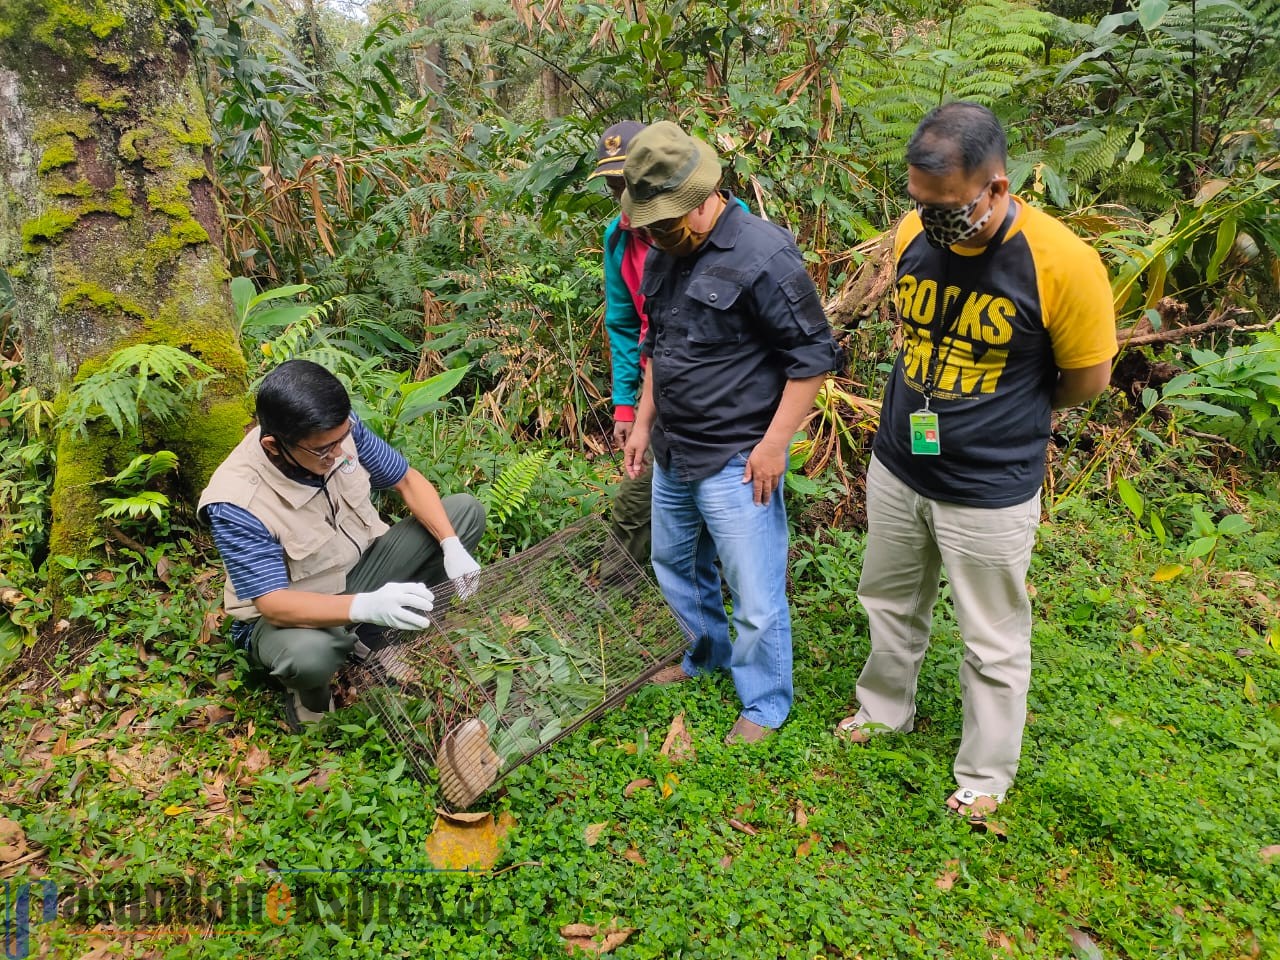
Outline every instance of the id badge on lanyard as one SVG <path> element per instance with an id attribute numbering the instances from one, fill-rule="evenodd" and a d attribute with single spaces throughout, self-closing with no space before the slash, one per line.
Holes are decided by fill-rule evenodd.
<path id="1" fill-rule="evenodd" d="M 912 455 L 940 455 L 941 447 L 938 415 L 926 407 L 911 413 L 909 417 L 910 447 Z"/>
<path id="2" fill-rule="evenodd" d="M 941 434 L 938 414 L 928 408 L 935 381 L 940 375 L 946 359 L 941 355 L 942 344 L 960 311 L 959 296 L 957 292 L 956 310 L 951 318 L 947 318 L 945 305 L 940 305 L 940 321 L 931 338 L 932 344 L 923 387 L 924 403 L 923 407 L 909 414 L 910 451 L 914 456 L 937 456 L 941 454 Z M 979 263 L 985 268 L 995 250 L 1000 246 L 1016 216 L 1016 208 L 1011 200 L 1010 206 L 998 231 L 982 254 Z M 944 298 L 949 282 L 949 271 L 944 267 L 944 274 L 941 286 Z M 949 268 L 951 252 L 947 250 L 944 264 Z"/>

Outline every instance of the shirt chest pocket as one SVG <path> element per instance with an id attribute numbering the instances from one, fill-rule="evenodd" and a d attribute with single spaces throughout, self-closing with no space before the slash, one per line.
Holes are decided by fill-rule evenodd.
<path id="1" fill-rule="evenodd" d="M 294 530 L 281 536 L 281 544 L 285 551 L 291 583 L 296 583 L 322 573 L 336 566 L 341 562 L 341 558 L 335 555 L 333 541 L 337 533 L 322 517 L 315 517 L 312 525 L 307 529 Z"/>
<path id="2" fill-rule="evenodd" d="M 721 277 L 701 276 L 693 279 L 685 291 L 688 300 L 687 339 L 694 344 L 718 345 L 739 343 L 743 337 L 743 319 L 740 301 L 744 292 L 741 284 Z"/>

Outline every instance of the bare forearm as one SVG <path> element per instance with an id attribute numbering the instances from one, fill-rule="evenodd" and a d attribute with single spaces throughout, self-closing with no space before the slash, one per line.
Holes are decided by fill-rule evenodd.
<path id="1" fill-rule="evenodd" d="M 1107 360 L 1090 367 L 1074 369 L 1060 369 L 1052 401 L 1053 408 L 1058 409 L 1088 402 L 1100 394 L 1109 384 L 1111 372 L 1111 361 Z"/>
<path id="2" fill-rule="evenodd" d="M 642 428 L 646 431 L 650 430 L 656 417 L 656 409 L 653 397 L 653 377 L 651 372 L 642 373 L 642 385 L 641 394 L 636 412 L 635 427 Z"/>
<path id="3" fill-rule="evenodd" d="M 788 381 L 785 387 L 778 407 L 761 444 L 777 449 L 788 449 L 794 435 L 813 407 L 814 401 L 827 375 L 826 373 L 813 377 Z"/>
<path id="4" fill-rule="evenodd" d="M 427 531 L 439 542 L 456 535 L 436 489 L 421 473 L 411 466 L 395 489 L 401 496 L 410 512 Z"/>
<path id="5" fill-rule="evenodd" d="M 291 589 L 282 589 L 257 597 L 254 602 L 264 618 L 275 627 L 290 627 L 321 628 L 346 625 L 351 622 L 349 614 L 353 595 L 331 595 Z"/>

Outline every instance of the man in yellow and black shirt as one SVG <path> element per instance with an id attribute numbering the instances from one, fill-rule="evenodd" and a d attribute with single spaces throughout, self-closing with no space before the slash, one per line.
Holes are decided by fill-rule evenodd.
<path id="1" fill-rule="evenodd" d="M 947 806 L 978 821 L 998 805 L 1017 771 L 1030 675 L 1031 612 L 1025 581 L 1038 521 L 1051 409 L 1089 401 L 1106 387 L 1116 346 L 1114 312 L 1107 274 L 1096 252 L 1056 220 L 1008 193 L 1005 132 L 989 109 L 958 101 L 941 106 L 923 118 L 907 146 L 908 190 L 917 208 L 902 221 L 896 236 L 897 304 L 904 340 L 887 388 L 867 479 L 868 536 L 858 594 L 870 623 L 871 652 L 857 684 L 858 712 L 840 723 L 838 732 L 857 743 L 880 731 L 913 729 L 917 677 L 928 643 L 941 568 L 947 573 L 966 650 L 960 673 L 965 725 L 954 769 L 957 787 Z"/>

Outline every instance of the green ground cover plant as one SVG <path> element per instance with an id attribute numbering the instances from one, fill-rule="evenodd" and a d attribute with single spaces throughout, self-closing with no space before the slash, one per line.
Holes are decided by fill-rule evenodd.
<path id="1" fill-rule="evenodd" d="M 206 933 L 158 933 L 153 926 L 123 950 L 127 956 L 542 957 L 563 954 L 561 928 L 577 923 L 633 928 L 616 957 L 1268 957 L 1280 948 L 1280 870 L 1271 858 L 1280 832 L 1280 610 L 1276 605 L 1280 515 L 1272 489 L 1240 503 L 1254 535 L 1220 541 L 1211 566 L 1197 560 L 1170 582 L 1154 576 L 1195 534 L 1141 537 L 1120 497 L 1068 500 L 1042 529 L 1031 576 L 1037 586 L 1034 672 L 1024 765 L 995 832 L 976 834 L 943 809 L 960 721 L 955 674 L 961 651 L 954 625 L 944 613 L 920 682 L 920 729 L 850 748 L 830 735 L 849 700 L 868 644 L 855 594 L 862 536 L 833 528 L 799 536 L 793 568 L 797 663 L 797 709 L 780 735 L 759 748 L 729 749 L 719 741 L 737 709 L 726 677 L 646 690 L 513 773 L 485 806 L 515 819 L 494 870 L 438 874 L 423 848 L 435 822 L 436 789 L 415 782 L 374 716 L 358 702 L 302 737 L 284 731 L 275 692 L 246 685 L 245 664 L 209 626 L 219 598 L 203 562 L 176 560 L 166 587 L 146 557 L 70 572 L 89 586 L 76 613 L 104 638 L 82 656 L 61 661 L 47 690 L 8 686 L 1 718 L 0 816 L 17 824 L 39 859 L 5 872 L 20 880 L 42 874 L 65 886 L 184 881 L 294 884 L 310 906 L 282 921 L 210 917 Z M 61 922 L 35 931 L 54 956 L 90 956 L 94 938 Z M 347 909 L 353 876 L 361 890 L 402 895 L 390 922 Z M 691 731 L 694 756 L 677 762 L 658 750 L 677 713 Z M 339 871 L 299 884 L 299 871 Z"/>

